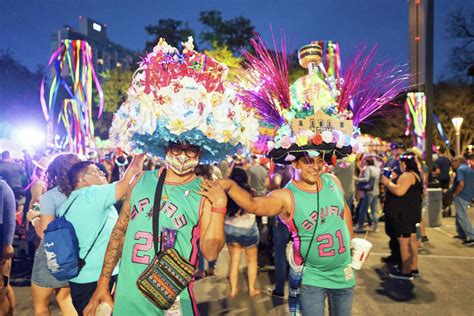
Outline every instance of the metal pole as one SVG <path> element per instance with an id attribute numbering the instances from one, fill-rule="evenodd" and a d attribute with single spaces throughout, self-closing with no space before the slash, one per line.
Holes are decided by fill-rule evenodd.
<path id="1" fill-rule="evenodd" d="M 461 155 L 461 151 L 460 136 L 460 131 L 456 131 L 455 135 L 456 137 L 456 156 L 460 156 Z"/>
<path id="2" fill-rule="evenodd" d="M 426 0 L 426 30 L 425 71 L 425 93 L 427 101 L 426 104 L 426 128 L 425 133 L 426 137 L 425 144 L 426 155 L 425 159 L 429 170 L 429 174 L 431 174 L 433 163 L 432 159 L 433 129 L 434 120 L 433 113 L 433 102 L 434 98 L 433 83 L 433 63 L 434 41 L 434 0 Z"/>

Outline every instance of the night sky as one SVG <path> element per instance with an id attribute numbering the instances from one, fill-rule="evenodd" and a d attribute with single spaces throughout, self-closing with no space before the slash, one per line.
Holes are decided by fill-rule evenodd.
<path id="1" fill-rule="evenodd" d="M 82 15 L 90 17 L 108 26 L 108 37 L 113 41 L 124 46 L 141 51 L 149 37 L 144 29 L 144 25 L 155 24 L 161 18 L 170 18 L 188 21 L 190 26 L 199 34 L 200 29 L 199 12 L 213 9 L 221 11 L 225 19 L 241 16 L 248 17 L 266 40 L 270 38 L 269 26 L 271 23 L 276 34 L 281 29 L 286 32 L 290 48 L 298 48 L 312 40 L 334 40 L 340 42 L 343 55 L 352 50 L 360 43 L 380 45 L 379 58 L 390 59 L 398 63 L 408 63 L 408 0 L 314 0 L 310 1 L 292 0 L 221 0 L 217 1 L 191 0 L 171 0 L 167 1 L 149 0 L 18 0 L 0 0 L 0 49 L 11 49 L 15 58 L 33 70 L 37 64 L 46 64 L 50 54 L 50 33 L 66 24 L 78 29 L 78 17 Z M 447 13 L 461 7 L 470 8 L 474 7 L 474 1 L 464 0 L 435 0 L 435 78 L 439 78 L 445 72 L 449 49 L 452 44 L 447 35 L 445 25 Z"/>

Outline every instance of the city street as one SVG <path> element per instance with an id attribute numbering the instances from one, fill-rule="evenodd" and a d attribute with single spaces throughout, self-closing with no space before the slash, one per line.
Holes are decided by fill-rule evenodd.
<path id="1" fill-rule="evenodd" d="M 426 228 L 430 242 L 423 244 L 419 260 L 420 277 L 411 282 L 388 279 L 386 266 L 379 259 L 388 254 L 387 238 L 383 231 L 383 222 L 379 233 L 369 233 L 368 238 L 375 246 L 362 270 L 357 273 L 357 283 L 353 309 L 353 315 L 401 315 L 405 314 L 416 315 L 468 315 L 467 307 L 472 305 L 472 287 L 474 280 L 472 269 L 474 265 L 474 249 L 462 245 L 459 240 L 451 238 L 455 234 L 454 217 L 444 218 L 442 227 Z M 226 277 L 228 257 L 228 253 L 225 248 L 218 259 L 217 275 L 197 281 L 194 288 L 201 315 L 287 315 L 287 300 L 276 298 L 264 293 L 256 298 L 250 299 L 247 294 L 243 271 L 241 282 L 241 292 L 238 298 L 231 300 L 227 299 L 228 286 Z M 17 302 L 16 315 L 33 315 L 32 300 L 29 287 L 15 287 Z M 270 286 L 273 275 L 273 269 L 263 269 L 259 274 L 259 285 L 263 291 Z M 52 303 L 53 315 L 60 315 L 57 305 Z M 469 210 L 471 221 L 474 217 L 474 207 Z M 242 272 L 245 267 L 242 260 Z"/>

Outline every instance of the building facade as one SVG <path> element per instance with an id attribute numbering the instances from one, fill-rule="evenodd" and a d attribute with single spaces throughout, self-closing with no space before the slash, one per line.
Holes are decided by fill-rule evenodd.
<path id="1" fill-rule="evenodd" d="M 75 40 L 86 40 L 92 48 L 94 66 L 97 73 L 112 69 L 119 67 L 126 69 L 131 69 L 138 60 L 139 52 L 128 49 L 121 45 L 112 42 L 107 36 L 107 25 L 96 21 L 87 17 L 79 17 L 79 29 L 75 29 L 71 26 L 65 25 L 59 30 L 53 32 L 51 36 L 51 52 L 55 51 L 60 46 L 62 41 L 66 39 Z"/>

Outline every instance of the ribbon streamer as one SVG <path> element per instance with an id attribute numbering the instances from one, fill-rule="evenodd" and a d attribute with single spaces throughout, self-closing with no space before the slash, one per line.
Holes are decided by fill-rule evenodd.
<path id="1" fill-rule="evenodd" d="M 40 98 L 43 114 L 48 124 L 48 141 L 53 144 L 54 138 L 59 129 L 63 127 L 66 131 L 67 144 L 72 152 L 85 154 L 87 148 L 95 148 L 94 141 L 94 126 L 92 118 L 93 96 L 93 92 L 94 86 L 99 96 L 98 115 L 99 119 L 103 113 L 104 95 L 95 71 L 92 58 L 92 48 L 86 41 L 78 40 L 64 40 L 61 45 L 51 56 L 48 62 L 48 67 L 54 68 L 54 73 L 49 90 L 48 100 L 46 103 L 45 88 L 45 76 L 42 80 L 40 90 Z M 58 106 L 58 92 L 62 87 L 67 94 L 68 98 L 62 100 L 62 106 Z"/>

